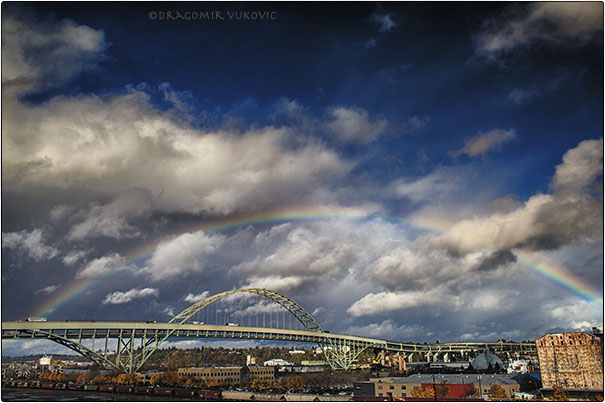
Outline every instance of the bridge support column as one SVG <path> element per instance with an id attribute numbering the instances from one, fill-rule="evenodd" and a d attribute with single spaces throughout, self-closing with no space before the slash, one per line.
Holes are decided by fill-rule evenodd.
<path id="1" fill-rule="evenodd" d="M 332 369 L 342 369 L 346 370 L 350 369 L 353 363 L 362 352 L 370 346 L 369 344 L 357 342 L 342 341 L 338 343 L 331 342 L 325 346 L 319 345 L 323 348 L 326 361 Z"/>

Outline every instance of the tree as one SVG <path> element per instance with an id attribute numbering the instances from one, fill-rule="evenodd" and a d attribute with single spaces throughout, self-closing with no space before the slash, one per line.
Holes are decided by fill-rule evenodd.
<path id="1" fill-rule="evenodd" d="M 291 377 L 285 380 L 285 385 L 284 385 L 287 389 L 291 389 L 295 391 L 300 391 L 304 388 L 304 383 L 302 377 L 297 375 L 298 376 Z"/>
<path id="2" fill-rule="evenodd" d="M 185 382 L 185 386 L 188 388 L 193 388 L 197 385 L 196 384 L 195 380 L 191 377 L 186 377 Z"/>
<path id="3" fill-rule="evenodd" d="M 108 378 L 104 376 L 99 375 L 95 377 L 94 376 L 93 383 L 97 384 L 102 383 L 106 383 L 108 380 Z"/>
<path id="4" fill-rule="evenodd" d="M 434 389 L 431 387 L 420 387 L 418 388 L 414 388 L 411 392 L 412 397 L 429 398 L 434 398 L 435 396 Z"/>
<path id="5" fill-rule="evenodd" d="M 65 382 L 67 380 L 67 376 L 65 374 L 61 373 L 56 373 L 58 374 L 55 374 L 54 380 L 58 382 Z"/>
<path id="6" fill-rule="evenodd" d="M 150 385 L 154 386 L 159 384 L 161 376 L 160 374 L 155 374 L 151 376 L 149 381 Z"/>
<path id="7" fill-rule="evenodd" d="M 447 397 L 450 391 L 450 389 L 448 385 L 447 386 L 445 382 L 440 383 L 442 384 L 437 385 L 436 390 L 437 388 L 437 393 L 439 398 L 443 397 Z"/>
<path id="8" fill-rule="evenodd" d="M 477 389 L 476 389 L 473 384 L 470 388 L 465 391 L 464 396 L 465 399 L 469 399 L 469 398 L 477 393 Z"/>
<path id="9" fill-rule="evenodd" d="M 181 383 L 181 379 L 175 371 L 167 371 L 161 375 L 159 380 L 159 384 L 163 386 L 175 386 Z"/>
<path id="10" fill-rule="evenodd" d="M 569 400 L 565 390 L 562 387 L 558 386 L 554 386 L 553 389 L 553 400 L 556 401 L 567 401 Z"/>
<path id="11" fill-rule="evenodd" d="M 502 400 L 506 398 L 506 393 L 504 389 L 499 385 L 492 385 L 489 389 L 489 394 L 491 399 L 496 400 Z"/>
<path id="12" fill-rule="evenodd" d="M 84 383 L 88 382 L 89 379 L 88 376 L 84 375 L 85 374 L 81 374 L 77 377 L 76 382 L 80 383 Z"/>
<path id="13" fill-rule="evenodd" d="M 141 381 L 142 381 L 142 377 L 138 375 L 134 374 L 121 374 L 117 376 L 116 381 L 115 383 L 125 385 L 132 385 L 136 384 Z"/>
<path id="14" fill-rule="evenodd" d="M 260 379 L 256 378 L 252 380 L 250 384 L 251 389 L 256 390 L 260 390 L 264 389 L 264 385 L 262 381 Z"/>

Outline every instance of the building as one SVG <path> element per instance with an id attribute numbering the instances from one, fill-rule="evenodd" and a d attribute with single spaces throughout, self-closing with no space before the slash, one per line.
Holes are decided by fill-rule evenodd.
<path id="1" fill-rule="evenodd" d="M 473 359 L 472 364 L 473 368 L 481 370 L 496 369 L 502 369 L 505 367 L 503 362 L 498 356 L 493 353 L 488 350 L 490 349 L 485 349 Z"/>
<path id="2" fill-rule="evenodd" d="M 52 356 L 49 356 L 45 354 L 39 360 L 39 365 L 43 366 L 47 366 L 51 365 L 52 361 Z"/>
<path id="3" fill-rule="evenodd" d="M 508 361 L 507 372 L 508 374 L 519 373 L 525 373 L 532 372 L 537 367 L 537 363 L 533 360 L 517 359 L 512 359 Z"/>
<path id="4" fill-rule="evenodd" d="M 254 379 L 258 379 L 262 381 L 273 381 L 275 378 L 275 369 L 271 367 L 259 366 L 252 366 L 250 367 L 213 367 L 191 368 L 178 368 L 178 375 L 184 377 L 193 377 L 197 379 L 203 380 L 208 383 L 215 382 L 219 385 L 227 386 L 228 385 L 246 385 Z"/>
<path id="5" fill-rule="evenodd" d="M 603 391 L 603 347 L 602 342 L 597 336 L 580 332 L 572 333 L 555 333 L 547 334 L 536 340 L 543 389 L 552 389 L 555 385 L 570 391 Z"/>
<path id="6" fill-rule="evenodd" d="M 465 398 L 473 394 L 488 397 L 492 386 L 499 385 L 504 389 L 507 397 L 512 398 L 516 392 L 520 392 L 520 384 L 513 376 L 502 374 L 417 374 L 404 377 L 371 378 L 368 382 L 354 383 L 354 397 L 382 397 L 396 399 L 411 397 L 413 390 L 435 385 L 435 390 L 443 390 L 446 385 L 449 392 L 440 397 L 449 398 Z"/>
<path id="7" fill-rule="evenodd" d="M 294 364 L 282 359 L 277 358 L 277 359 L 268 360 L 264 362 L 264 366 L 272 367 L 281 366 L 293 366 Z"/>

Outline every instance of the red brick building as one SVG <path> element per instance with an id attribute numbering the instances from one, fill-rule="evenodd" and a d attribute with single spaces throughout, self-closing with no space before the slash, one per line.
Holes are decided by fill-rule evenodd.
<path id="1" fill-rule="evenodd" d="M 461 384 L 435 383 L 437 384 L 429 383 L 425 383 L 421 384 L 422 388 L 434 389 L 436 392 L 437 399 L 441 398 L 445 398 L 466 399 L 475 392 L 475 387 L 473 383 L 467 384 Z M 444 394 L 443 392 L 444 388 L 448 392 Z"/>
<path id="2" fill-rule="evenodd" d="M 544 389 L 551 389 L 555 386 L 562 387 L 567 390 L 603 390 L 603 346 L 601 341 L 598 337 L 585 333 L 558 333 L 548 334 L 536 340 L 542 382 Z"/>

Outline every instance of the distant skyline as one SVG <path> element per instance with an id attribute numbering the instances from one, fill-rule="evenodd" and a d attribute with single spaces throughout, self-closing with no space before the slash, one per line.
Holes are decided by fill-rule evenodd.
<path id="1" fill-rule="evenodd" d="M 16 320 L 38 315 L 54 319 L 167 320 L 197 300 L 232 288 L 261 287 L 278 291 L 299 302 L 328 331 L 404 341 L 528 340 L 552 331 L 589 329 L 603 324 L 603 6 L 602 2 L 538 3 L 37 3 L 2 3 L 2 320 Z M 3 341 L 3 355 L 67 351 L 45 341 Z M 209 344 L 187 341 L 178 347 Z"/>

